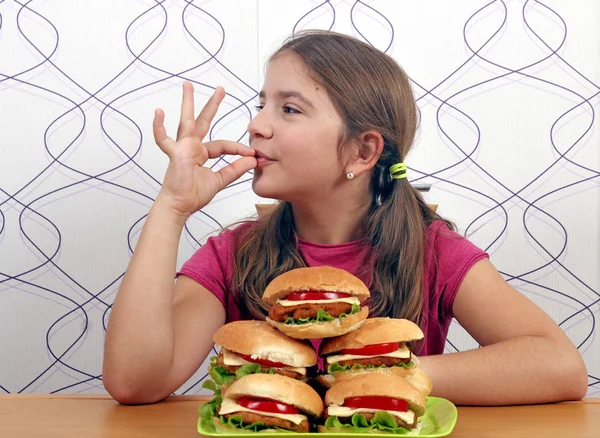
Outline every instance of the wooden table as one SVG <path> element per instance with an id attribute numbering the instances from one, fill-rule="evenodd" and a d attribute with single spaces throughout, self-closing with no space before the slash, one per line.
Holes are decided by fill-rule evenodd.
<path id="1" fill-rule="evenodd" d="M 77 437 L 144 438 L 167 437 L 173 438 L 188 437 L 197 438 L 196 425 L 198 406 L 208 398 L 199 396 L 188 396 L 172 397 L 158 404 L 142 406 L 122 406 L 106 396 L 40 395 L 0 395 L 0 438 L 25 437 L 30 438 L 43 437 L 48 438 L 57 437 L 66 438 Z M 459 407 L 458 421 L 452 437 L 560 437 L 600 437 L 600 399 L 587 399 L 581 402 L 517 407 L 484 408 L 470 407 Z"/>

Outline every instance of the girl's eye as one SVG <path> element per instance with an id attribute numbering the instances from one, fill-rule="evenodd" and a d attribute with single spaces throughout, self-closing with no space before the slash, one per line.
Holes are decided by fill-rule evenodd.
<path id="1" fill-rule="evenodd" d="M 259 105 L 255 105 L 254 109 L 258 112 L 259 112 L 263 109 L 264 105 L 260 104 Z"/>
<path id="2" fill-rule="evenodd" d="M 288 114 L 300 114 L 300 111 L 292 107 L 288 106 L 284 106 L 284 112 Z"/>

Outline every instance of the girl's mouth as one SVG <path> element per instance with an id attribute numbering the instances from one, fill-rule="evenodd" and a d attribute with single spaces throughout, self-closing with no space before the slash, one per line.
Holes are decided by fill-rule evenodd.
<path id="1" fill-rule="evenodd" d="M 267 164 L 271 163 L 275 161 L 269 157 L 257 151 L 255 156 L 258 164 L 257 167 L 261 167 Z"/>
<path id="2" fill-rule="evenodd" d="M 257 157 L 257 167 L 261 167 L 270 163 L 274 162 L 274 160 L 271 160 L 264 157 L 259 157 L 261 156 Z"/>

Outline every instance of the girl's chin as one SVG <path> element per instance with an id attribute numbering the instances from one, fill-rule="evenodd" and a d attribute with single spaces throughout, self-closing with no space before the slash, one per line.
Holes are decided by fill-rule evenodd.
<path id="1" fill-rule="evenodd" d="M 258 180 L 256 176 L 255 176 L 252 183 L 252 188 L 255 194 L 262 198 L 276 199 L 280 199 L 281 191 L 277 189 L 270 184 L 266 184 L 266 181 L 262 180 L 259 176 Z"/>

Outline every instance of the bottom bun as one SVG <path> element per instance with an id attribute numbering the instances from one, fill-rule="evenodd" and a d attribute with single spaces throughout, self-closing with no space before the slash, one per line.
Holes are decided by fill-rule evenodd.
<path id="1" fill-rule="evenodd" d="M 253 432 L 235 427 L 225 423 L 222 423 L 218 417 L 213 417 L 213 422 L 216 432 L 224 434 L 244 434 L 253 433 L 251 434 L 258 433 L 272 433 L 276 432 L 280 433 L 283 431 L 276 429 L 265 429 L 258 432 Z"/>
<path id="2" fill-rule="evenodd" d="M 368 307 L 362 307 L 360 311 L 354 314 L 348 316 L 342 319 L 337 318 L 332 321 L 324 322 L 317 322 L 299 325 L 295 325 L 287 324 L 275 321 L 269 318 L 266 319 L 268 323 L 289 337 L 297 339 L 313 339 L 328 338 L 342 335 L 357 329 L 363 325 L 369 313 Z"/>
<path id="3" fill-rule="evenodd" d="M 382 430 L 376 429 L 372 429 L 368 431 L 360 430 L 355 430 L 352 428 L 328 428 L 324 426 L 320 425 L 317 428 L 319 433 L 335 433 L 346 434 L 361 433 L 384 434 L 390 434 L 392 433 Z M 416 427 L 412 429 L 408 429 L 404 436 L 408 435 L 410 436 L 419 435 L 422 427 L 421 421 L 418 421 Z"/>

